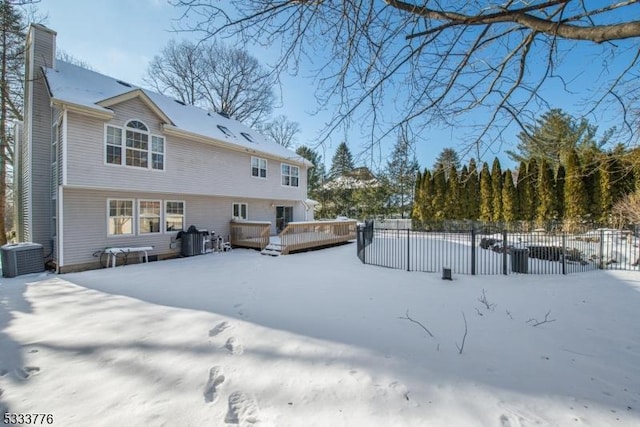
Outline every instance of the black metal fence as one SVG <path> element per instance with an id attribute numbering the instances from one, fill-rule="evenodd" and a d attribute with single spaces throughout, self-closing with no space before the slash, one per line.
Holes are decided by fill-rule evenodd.
<path id="1" fill-rule="evenodd" d="M 363 263 L 411 271 L 442 272 L 443 268 L 449 268 L 453 273 L 478 275 L 505 274 L 566 274 L 601 269 L 639 270 L 638 261 L 640 256 L 639 239 L 631 232 L 624 230 L 600 229 L 577 233 L 558 232 L 552 233 L 542 230 L 519 232 L 497 230 L 419 231 L 407 229 L 394 229 L 374 228 L 372 220 L 357 228 L 357 255 Z"/>

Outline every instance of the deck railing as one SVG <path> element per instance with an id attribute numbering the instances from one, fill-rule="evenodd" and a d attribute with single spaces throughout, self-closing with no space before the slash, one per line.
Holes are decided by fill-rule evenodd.
<path id="1" fill-rule="evenodd" d="M 231 236 L 230 234 L 230 242 L 232 246 L 237 247 L 253 248 L 261 250 L 265 248 L 269 243 L 271 223 L 267 221 L 237 221 L 235 220 L 230 223 Z"/>
<path id="2" fill-rule="evenodd" d="M 357 222 L 354 220 L 342 220 L 338 221 L 321 221 L 299 222 L 290 222 L 279 235 L 283 255 L 292 252 L 343 243 L 352 240 L 356 239 Z"/>

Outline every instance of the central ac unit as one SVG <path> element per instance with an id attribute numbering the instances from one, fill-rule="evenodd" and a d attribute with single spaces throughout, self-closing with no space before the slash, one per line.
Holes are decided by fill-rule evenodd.
<path id="1" fill-rule="evenodd" d="M 9 244 L 3 245 L 0 249 L 3 277 L 9 278 L 31 273 L 41 272 L 45 270 L 44 255 L 43 246 L 39 244 L 27 242 L 25 243 Z"/>

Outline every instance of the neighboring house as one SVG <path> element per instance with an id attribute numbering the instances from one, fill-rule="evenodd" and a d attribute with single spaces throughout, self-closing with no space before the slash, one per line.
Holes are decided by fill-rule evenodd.
<path id="1" fill-rule="evenodd" d="M 332 179 L 323 185 L 323 188 L 328 190 L 341 189 L 354 189 L 378 187 L 382 184 L 380 182 L 375 176 L 367 167 L 359 167 L 346 174 Z"/>
<path id="2" fill-rule="evenodd" d="M 293 152 L 267 139 L 241 123 L 218 113 L 206 111 L 110 77 L 55 59 L 55 32 L 41 25 L 31 25 L 27 38 L 23 138 L 16 150 L 16 188 L 18 192 L 18 240 L 41 243 L 55 262 L 60 273 L 97 266 L 93 253 L 105 247 L 124 246 L 152 246 L 160 259 L 175 256 L 180 252 L 178 233 L 192 225 L 225 236 L 229 234 L 231 220 L 270 221 L 273 234 L 278 223 L 313 220 L 313 209 L 307 202 L 307 169 L 312 164 Z"/>

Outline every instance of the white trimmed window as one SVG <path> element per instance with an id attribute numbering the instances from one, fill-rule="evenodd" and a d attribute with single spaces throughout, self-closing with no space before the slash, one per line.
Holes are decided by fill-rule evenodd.
<path id="1" fill-rule="evenodd" d="M 161 215 L 161 201 L 155 200 L 138 200 L 138 226 L 139 234 L 143 234 L 160 233 Z"/>
<path id="2" fill-rule="evenodd" d="M 134 219 L 133 212 L 133 200 L 108 199 L 108 220 L 107 231 L 109 236 L 133 235 L 133 223 Z"/>
<path id="3" fill-rule="evenodd" d="M 267 160 L 262 158 L 256 157 L 251 157 L 251 173 L 253 177 L 266 178 L 267 176 Z"/>
<path id="4" fill-rule="evenodd" d="M 232 218 L 235 219 L 247 220 L 248 218 L 248 207 L 247 203 L 236 203 L 234 202 L 232 206 Z"/>
<path id="5" fill-rule="evenodd" d="M 299 187 L 299 167 L 286 164 L 281 164 L 282 182 L 282 186 Z"/>
<path id="6" fill-rule="evenodd" d="M 148 128 L 140 121 L 133 120 L 128 122 L 125 128 L 126 130 L 126 166 L 133 166 L 137 167 L 148 168 L 148 162 L 149 140 Z"/>
<path id="7" fill-rule="evenodd" d="M 112 126 L 106 126 L 106 163 L 111 164 L 122 165 L 122 129 Z"/>
<path id="8" fill-rule="evenodd" d="M 156 136 L 151 137 L 152 142 L 151 147 L 151 165 L 152 169 L 159 170 L 164 170 L 164 138 Z"/>
<path id="9" fill-rule="evenodd" d="M 165 201 L 165 231 L 170 232 L 175 232 L 184 230 L 185 216 L 185 201 Z"/>
<path id="10" fill-rule="evenodd" d="M 158 170 L 164 170 L 165 150 L 165 141 L 163 137 L 151 135 L 147 126 L 139 120 L 131 120 L 125 126 L 124 130 L 115 126 L 107 125 L 105 134 L 106 163 L 111 164 Z"/>

